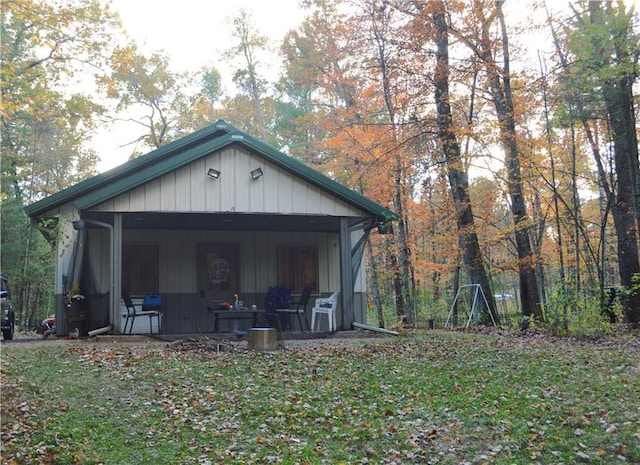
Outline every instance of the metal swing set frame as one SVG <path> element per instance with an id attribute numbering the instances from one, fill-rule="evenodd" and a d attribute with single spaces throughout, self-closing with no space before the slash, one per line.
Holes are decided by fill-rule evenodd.
<path id="1" fill-rule="evenodd" d="M 478 321 L 479 308 L 478 307 L 478 297 L 481 295 L 493 323 L 494 328 L 497 325 L 490 307 L 480 284 L 467 284 L 459 287 L 457 291 L 450 310 L 449 314 L 443 328 L 448 327 L 450 321 L 462 290 L 468 288 L 473 288 L 473 300 L 471 310 L 468 317 L 465 328 L 468 328 L 473 318 L 475 317 L 475 321 Z"/>

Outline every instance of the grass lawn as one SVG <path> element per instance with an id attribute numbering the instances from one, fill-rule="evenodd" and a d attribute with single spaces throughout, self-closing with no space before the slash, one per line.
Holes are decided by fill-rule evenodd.
<path id="1" fill-rule="evenodd" d="M 136 346 L 85 342 L 33 348 L 2 345 L 2 464 L 213 464 L 222 463 L 349 464 L 356 463 L 511 464 L 640 463 L 640 357 L 637 338 L 620 343 L 587 343 L 538 337 L 501 336 L 435 331 L 366 343 L 283 349 L 274 355 L 241 350 L 210 352 L 195 344 Z"/>

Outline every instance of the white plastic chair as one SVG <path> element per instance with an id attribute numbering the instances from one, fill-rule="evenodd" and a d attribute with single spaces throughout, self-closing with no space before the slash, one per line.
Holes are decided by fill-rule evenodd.
<path id="1" fill-rule="evenodd" d="M 337 308 L 339 292 L 337 291 L 327 298 L 319 298 L 315 300 L 315 303 L 312 309 L 311 331 L 315 331 L 315 327 L 316 315 L 320 315 L 324 314 L 327 315 L 329 331 L 336 331 L 336 308 Z"/>

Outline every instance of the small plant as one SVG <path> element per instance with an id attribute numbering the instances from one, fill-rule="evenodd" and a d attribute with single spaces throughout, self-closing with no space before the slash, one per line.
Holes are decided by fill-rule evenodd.
<path id="1" fill-rule="evenodd" d="M 619 297 L 623 300 L 630 299 L 631 297 L 640 293 L 640 273 L 637 273 L 632 276 L 632 283 L 630 287 L 621 286 L 617 288 Z M 620 313 L 616 316 L 620 317 L 623 316 L 622 305 L 620 305 Z M 622 304 L 620 301 L 618 303 Z"/>
<path id="2" fill-rule="evenodd" d="M 525 329 L 529 330 L 533 330 L 539 326 L 539 324 L 535 321 L 537 321 L 534 315 L 522 315 L 520 319 L 520 329 L 525 330 Z"/>
<path id="3" fill-rule="evenodd" d="M 552 334 L 563 336 L 572 336 L 582 338 L 590 338 L 603 336 L 610 330 L 610 324 L 601 310 L 600 300 L 595 296 L 585 295 L 577 293 L 574 288 L 563 289 L 558 289 L 555 293 L 551 294 L 545 306 L 546 327 L 550 330 Z"/>

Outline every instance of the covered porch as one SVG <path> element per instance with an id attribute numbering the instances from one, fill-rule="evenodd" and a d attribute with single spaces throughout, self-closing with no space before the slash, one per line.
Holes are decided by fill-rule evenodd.
<path id="1" fill-rule="evenodd" d="M 263 310 L 269 286 L 288 286 L 294 301 L 299 298 L 304 287 L 311 287 L 312 293 L 306 309 L 306 320 L 311 321 L 311 309 L 315 299 L 339 291 L 341 296 L 336 318 L 338 329 L 350 329 L 352 321 L 366 322 L 366 293 L 360 267 L 364 246 L 364 238 L 372 226 L 360 219 L 313 216 L 251 215 L 229 213 L 217 214 L 110 213 L 90 215 L 74 223 L 75 229 L 68 234 L 74 237 L 67 280 L 77 283 L 82 291 L 87 323 L 82 333 L 111 325 L 115 332 L 122 332 L 126 310 L 120 297 L 125 287 L 137 304 L 146 293 L 159 293 L 162 297 L 160 328 L 155 324 L 150 328 L 146 317 L 139 317 L 134 333 L 153 332 L 164 334 L 202 334 L 245 330 L 254 323 L 249 319 L 221 318 L 217 327 L 212 309 L 215 302 L 225 301 L 233 304 L 236 293 L 244 307 Z M 295 315 L 289 315 L 291 326 L 284 325 L 286 330 L 303 331 Z M 59 316 L 59 335 L 68 333 L 66 314 Z M 318 329 L 327 329 L 326 319 L 322 319 Z"/>

